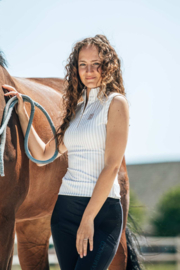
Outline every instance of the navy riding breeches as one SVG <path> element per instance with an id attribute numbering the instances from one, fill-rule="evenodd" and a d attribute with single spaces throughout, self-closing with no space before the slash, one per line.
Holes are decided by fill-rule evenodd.
<path id="1" fill-rule="evenodd" d="M 90 245 L 88 240 L 87 253 L 82 259 L 76 250 L 76 235 L 85 209 L 91 197 L 85 197 L 66 195 L 59 194 L 51 218 L 51 228 L 52 236 L 56 253 L 61 270 L 107 270 L 115 255 L 119 245 L 123 226 L 123 211 L 121 203 L 119 199 L 108 197 L 95 218 L 94 223 L 93 250 L 89 249 Z"/>

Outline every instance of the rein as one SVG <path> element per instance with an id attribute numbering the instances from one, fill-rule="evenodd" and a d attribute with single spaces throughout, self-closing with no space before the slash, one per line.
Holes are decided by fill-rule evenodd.
<path id="1" fill-rule="evenodd" d="M 56 149 L 54 154 L 50 159 L 46 160 L 38 160 L 32 157 L 32 156 L 29 151 L 28 146 L 28 140 L 31 127 L 34 116 L 35 109 L 35 105 L 37 107 L 43 112 L 47 119 L 49 123 L 54 135 L 56 131 L 53 123 L 49 115 L 45 109 L 38 103 L 32 100 L 29 96 L 25 95 L 22 94 L 23 101 L 29 102 L 31 105 L 31 111 L 29 121 L 24 140 L 24 146 L 25 152 L 29 159 L 35 163 L 46 164 L 50 163 L 54 161 L 58 154 L 57 145 L 57 138 L 55 139 L 56 143 Z M 18 99 L 15 95 L 14 97 L 10 98 L 7 103 L 4 109 L 2 124 L 0 128 L 1 141 L 0 146 L 0 174 L 1 176 L 5 176 L 4 171 L 4 153 L 6 137 L 6 128 L 10 118 L 12 114 L 13 109 L 15 105 L 18 101 Z"/>

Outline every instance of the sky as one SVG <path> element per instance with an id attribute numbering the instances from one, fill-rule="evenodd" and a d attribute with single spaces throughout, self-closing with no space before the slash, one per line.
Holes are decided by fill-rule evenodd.
<path id="1" fill-rule="evenodd" d="M 127 98 L 129 102 L 130 124 L 127 144 L 125 154 L 126 164 L 180 161 L 180 82 L 179 78 L 180 66 L 180 0 L 164 0 L 93 0 L 89 1 L 81 0 L 68 0 L 64 1 L 58 0 L 33 0 L 29 1 L 17 0 L 0 0 L 0 47 L 8 63 L 8 71 L 12 76 L 21 77 L 54 77 L 65 78 L 65 65 L 75 43 L 87 37 L 92 37 L 99 33 L 106 36 L 116 51 L 121 61 L 122 74 Z"/>

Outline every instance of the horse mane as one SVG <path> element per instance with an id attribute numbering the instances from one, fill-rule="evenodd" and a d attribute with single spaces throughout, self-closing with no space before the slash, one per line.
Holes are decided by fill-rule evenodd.
<path id="1" fill-rule="evenodd" d="M 4 67 L 2 68 L 8 67 L 7 60 L 5 59 L 3 51 L 0 51 L 0 66 Z"/>

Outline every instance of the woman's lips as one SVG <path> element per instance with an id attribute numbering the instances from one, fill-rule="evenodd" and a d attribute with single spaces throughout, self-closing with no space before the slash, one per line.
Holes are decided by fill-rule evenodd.
<path id="1" fill-rule="evenodd" d="M 90 80 L 91 80 L 95 78 L 96 77 L 89 77 L 85 79 Z"/>

